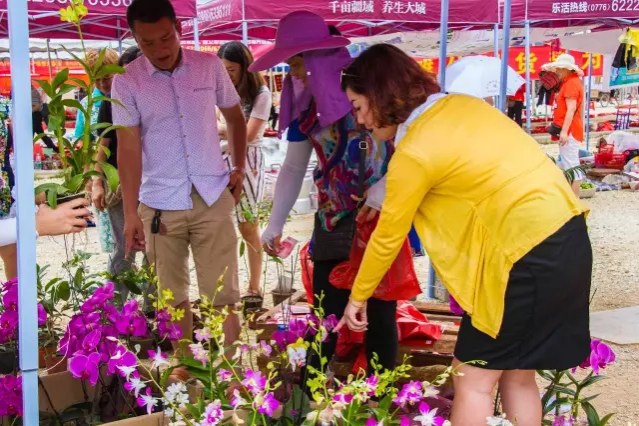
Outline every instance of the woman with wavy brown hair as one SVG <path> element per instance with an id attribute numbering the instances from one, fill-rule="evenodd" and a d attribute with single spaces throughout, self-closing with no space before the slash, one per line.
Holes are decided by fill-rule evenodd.
<path id="1" fill-rule="evenodd" d="M 376 45 L 363 53 L 344 71 L 342 85 L 355 109 L 358 121 L 374 132 L 397 128 L 396 151 L 389 164 L 385 197 L 378 226 L 369 243 L 342 320 L 351 330 L 362 330 L 367 326 L 366 303 L 397 253 L 413 222 L 439 277 L 465 311 L 459 333 L 454 362 L 462 375 L 454 377 L 456 395 L 451 420 L 453 425 L 473 426 L 486 425 L 486 417 L 492 416 L 492 392 L 499 382 L 505 412 L 518 426 L 539 426 L 542 412 L 535 376 L 535 369 L 565 370 L 580 364 L 590 353 L 589 314 L 588 309 L 592 262 L 592 252 L 585 221 L 586 208 L 575 196 L 563 175 L 529 135 L 502 113 L 479 99 L 467 96 L 441 94 L 425 83 L 431 78 L 417 63 L 397 48 L 389 45 Z"/>
<path id="2" fill-rule="evenodd" d="M 243 186 L 243 195 L 240 203 L 236 208 L 236 216 L 239 230 L 248 247 L 249 278 L 250 282 L 248 294 L 243 299 L 247 304 L 250 299 L 262 300 L 263 296 L 260 289 L 260 284 L 262 268 L 262 257 L 258 215 L 259 205 L 263 200 L 265 166 L 261 143 L 271 111 L 272 101 L 272 96 L 260 72 L 251 72 L 247 69 L 253 62 L 253 56 L 249 49 L 242 42 L 234 41 L 222 45 L 218 52 L 218 56 L 222 61 L 241 99 L 241 105 L 247 121 L 247 129 L 248 143 L 246 161 L 247 173 Z M 227 140 L 227 129 L 222 116 L 218 116 L 222 122 L 217 125 L 221 141 Z M 231 154 L 226 148 L 224 158 L 229 169 L 232 169 Z"/>

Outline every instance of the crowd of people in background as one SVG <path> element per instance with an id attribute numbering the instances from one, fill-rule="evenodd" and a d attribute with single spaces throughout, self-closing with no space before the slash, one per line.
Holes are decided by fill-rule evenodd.
<path id="1" fill-rule="evenodd" d="M 393 369 L 397 363 L 398 341 L 396 314 L 398 295 L 407 298 L 406 282 L 389 279 L 387 271 L 405 267 L 406 276 L 415 277 L 407 236 L 414 227 L 444 285 L 465 311 L 454 356 L 462 374 L 455 377 L 456 394 L 451 423 L 458 425 L 483 425 L 492 413 L 492 390 L 500 384 L 505 412 L 521 426 L 541 424 L 541 408 L 535 377 L 535 369 L 567 369 L 578 365 L 590 352 L 588 309 L 592 255 L 585 222 L 587 208 L 578 200 L 561 173 L 522 129 L 523 87 L 510 100 L 507 116 L 482 100 L 463 95 L 442 93 L 436 79 L 400 50 L 390 45 L 374 45 L 354 60 L 346 48 L 350 41 L 312 12 L 297 11 L 281 19 L 274 47 L 256 60 L 241 42 L 222 45 L 217 56 L 180 48 L 181 25 L 169 0 L 133 0 L 127 11 L 128 25 L 138 45 L 121 55 L 107 48 L 103 63 L 124 65 L 125 74 L 100 78 L 92 95 L 113 97 L 118 103 L 101 102 L 88 124 L 79 116 L 75 136 L 83 135 L 87 125 L 104 122 L 120 126 L 101 141 L 111 154 L 100 158 L 119 170 L 120 188 L 112 193 L 97 176 L 86 188 L 90 193 L 104 251 L 110 252 L 109 272 L 116 277 L 129 267 L 138 250 L 155 266 L 161 288 L 172 289 L 175 306 L 186 313 L 178 324 L 184 336 L 192 335 L 190 256 L 192 252 L 200 295 L 209 297 L 217 308 L 232 307 L 242 301 L 238 270 L 238 229 L 248 248 L 249 278 L 245 295 L 261 297 L 262 251 L 278 257 L 286 222 L 299 193 L 313 152 L 319 160 L 313 176 L 319 200 L 309 252 L 314 265 L 312 280 L 315 303 L 341 320 L 337 328 L 366 332 L 365 346 L 369 362 L 376 356 L 382 369 Z M 572 55 L 563 55 L 543 69 L 558 78 L 557 103 L 553 120 L 564 168 L 578 164 L 578 146 L 583 140 L 583 91 Z M 264 192 L 264 158 L 261 143 L 271 115 L 272 98 L 260 72 L 284 62 L 291 68 L 283 84 L 279 116 L 279 135 L 287 134 L 288 150 L 278 178 L 272 210 L 265 231 L 260 235 L 259 209 Z M 87 200 L 77 200 L 53 210 L 41 204 L 36 217 L 40 236 L 82 231 L 90 215 Z M 354 283 L 336 285 L 335 269 L 349 262 L 355 235 L 364 240 L 366 252 L 360 264 L 347 264 L 358 272 Z M 32 93 L 34 133 L 42 133 L 43 103 L 35 88 Z M 224 324 L 227 342 L 233 343 L 240 333 L 240 320 L 232 309 Z M 16 227 L 5 220 L 0 225 L 0 246 L 10 247 L 16 241 L 3 227 Z M 338 335 L 330 334 L 323 344 L 322 356 L 332 358 Z M 97 61 L 100 52 L 90 51 L 87 62 Z M 321 360 L 311 358 L 308 365 L 319 370 Z M 173 343 L 176 351 L 187 351 L 186 344 Z M 49 148 L 58 149 L 51 139 L 42 139 Z M 416 286 L 407 297 L 416 297 L 421 290 Z M 115 281 L 124 298 L 128 289 Z M 484 365 L 465 364 L 476 359 Z"/>

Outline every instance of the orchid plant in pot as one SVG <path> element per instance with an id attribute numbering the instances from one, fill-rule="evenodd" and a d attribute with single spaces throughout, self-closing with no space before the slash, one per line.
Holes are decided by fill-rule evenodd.
<path id="1" fill-rule="evenodd" d="M 92 123 L 91 118 L 97 110 L 97 102 L 117 102 L 105 96 L 94 96 L 93 93 L 97 80 L 124 73 L 124 68 L 114 64 L 103 64 L 106 49 L 101 50 L 99 58 L 93 66 L 89 65 L 81 27 L 82 20 L 89 12 L 83 0 L 70 0 L 70 5 L 65 9 L 60 10 L 61 20 L 72 23 L 76 28 L 82 47 L 84 59 L 66 50 L 83 68 L 88 78 L 86 81 L 80 78 L 70 76 L 68 67 L 63 69 L 55 75 L 51 82 L 44 80 L 36 80 L 38 85 L 50 99 L 49 104 L 49 119 L 48 130 L 57 140 L 60 149 L 64 183 L 60 184 L 54 183 L 46 183 L 36 187 L 36 194 L 46 193 L 48 204 L 54 207 L 59 202 L 74 198 L 83 190 L 86 182 L 93 176 L 104 178 L 108 183 L 110 189 L 115 192 L 119 183 L 117 170 L 105 161 L 99 163 L 102 172 L 95 171 L 98 150 L 103 150 L 108 158 L 110 154 L 107 148 L 101 145 L 102 135 L 118 127 L 107 123 Z M 82 135 L 77 140 L 71 141 L 65 137 L 66 108 L 75 108 L 78 114 L 82 114 L 87 124 Z M 86 107 L 76 100 L 67 98 L 66 95 L 79 88 L 87 93 Z M 34 142 L 40 140 L 45 134 L 36 135 Z"/>

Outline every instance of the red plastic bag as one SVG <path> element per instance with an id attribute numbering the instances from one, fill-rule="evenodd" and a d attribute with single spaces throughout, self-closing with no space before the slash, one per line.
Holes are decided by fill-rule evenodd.
<path id="1" fill-rule="evenodd" d="M 414 268 L 413 258 L 408 238 L 406 238 L 400 252 L 388 271 L 374 292 L 373 297 L 384 301 L 401 300 L 409 300 L 422 293 Z M 351 250 L 350 259 L 340 264 L 334 268 L 329 277 L 331 283 L 335 288 L 351 290 L 365 253 L 367 245 L 378 222 L 379 214 L 373 220 L 366 222 L 357 220 L 356 235 Z"/>

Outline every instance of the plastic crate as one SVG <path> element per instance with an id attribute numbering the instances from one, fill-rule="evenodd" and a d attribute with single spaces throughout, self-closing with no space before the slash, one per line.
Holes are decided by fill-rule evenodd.
<path id="1" fill-rule="evenodd" d="M 622 171 L 626 163 L 626 154 L 595 154 L 595 166 L 599 168 L 617 169 Z"/>

